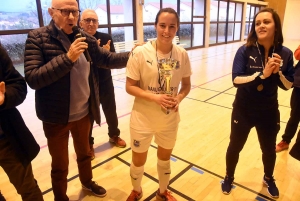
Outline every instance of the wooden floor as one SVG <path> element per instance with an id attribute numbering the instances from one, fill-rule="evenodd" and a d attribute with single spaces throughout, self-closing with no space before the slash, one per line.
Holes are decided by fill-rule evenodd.
<path id="1" fill-rule="evenodd" d="M 234 189 L 230 195 L 225 195 L 221 192 L 220 183 L 225 173 L 225 155 L 229 140 L 232 104 L 236 90 L 232 85 L 231 76 L 232 61 L 237 49 L 242 43 L 232 43 L 234 44 L 223 45 L 189 51 L 193 72 L 192 79 L 192 89 L 190 93 L 180 106 L 181 120 L 178 133 L 178 138 L 171 161 L 172 174 L 169 188 L 179 201 L 188 200 L 206 201 L 233 200 L 243 201 L 248 200 L 272 200 L 268 195 L 266 188 L 262 185 L 263 169 L 261 157 L 261 152 L 255 130 L 251 130 L 247 143 L 240 155 L 240 159 L 236 169 Z M 69 149 L 70 162 L 68 190 L 67 194 L 72 201 L 79 200 L 85 201 L 100 200 L 109 200 L 122 201 L 126 199 L 131 190 L 129 171 L 129 166 L 131 159 L 131 151 L 128 145 L 125 149 L 114 147 L 108 142 L 107 128 L 104 115 L 101 127 L 95 125 L 93 132 L 95 143 L 96 159 L 92 161 L 94 179 L 108 190 L 106 198 L 97 198 L 88 193 L 82 191 L 78 176 L 77 164 L 71 137 Z M 27 124 L 41 147 L 41 151 L 33 163 L 34 174 L 44 195 L 45 201 L 53 201 L 53 194 L 51 188 L 50 167 L 51 161 L 41 123 L 36 116 L 34 106 L 34 91 L 30 89 L 27 98 L 19 108 Z M 287 151 L 277 154 L 277 160 L 274 174 L 280 193 L 280 201 L 300 201 L 300 162 L 292 158 Z M 129 145 L 129 124 L 130 114 L 134 98 L 125 92 L 125 77 L 124 70 L 115 70 L 114 83 L 121 136 Z M 142 181 L 142 185 L 144 193 L 142 200 L 155 200 L 154 192 L 158 189 L 156 166 L 156 144 L 152 143 L 149 152 L 149 156 L 145 168 L 145 175 Z M 289 104 L 291 91 L 279 90 L 279 100 L 281 116 L 281 127 L 277 141 L 281 140 L 282 135 L 289 117 L 290 108 Z M 17 201 L 22 200 L 0 167 L 0 189 L 8 201 Z M 290 41 L 284 44 L 294 51 L 300 41 Z M 291 146 L 296 141 L 294 137 Z"/>

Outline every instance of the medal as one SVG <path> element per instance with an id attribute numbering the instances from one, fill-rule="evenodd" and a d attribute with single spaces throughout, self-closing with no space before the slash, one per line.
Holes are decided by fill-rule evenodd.
<path id="1" fill-rule="evenodd" d="M 260 91 L 262 91 L 264 87 L 263 88 L 263 84 L 261 84 L 257 86 L 257 90 Z"/>

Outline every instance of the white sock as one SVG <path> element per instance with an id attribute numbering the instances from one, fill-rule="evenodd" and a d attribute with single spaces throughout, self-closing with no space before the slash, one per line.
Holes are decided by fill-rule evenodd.
<path id="1" fill-rule="evenodd" d="M 141 181 L 143 176 L 144 170 L 144 166 L 137 167 L 132 163 L 131 162 L 130 168 L 131 184 L 132 182 L 133 190 L 134 190 L 140 193 L 141 191 Z"/>
<path id="2" fill-rule="evenodd" d="M 170 164 L 170 160 L 166 161 L 165 161 L 158 159 L 157 164 L 157 169 L 159 181 L 159 189 L 161 194 L 165 192 L 169 183 L 171 171 Z"/>

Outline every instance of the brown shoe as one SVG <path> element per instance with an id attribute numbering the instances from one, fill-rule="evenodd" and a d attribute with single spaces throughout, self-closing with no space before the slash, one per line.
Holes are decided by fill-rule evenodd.
<path id="1" fill-rule="evenodd" d="M 280 152 L 289 148 L 289 144 L 283 140 L 281 142 L 276 145 L 276 152 Z"/>
<path id="2" fill-rule="evenodd" d="M 101 186 L 100 186 L 94 181 L 93 180 L 89 187 L 82 185 L 82 189 L 92 192 L 95 196 L 101 197 L 105 197 L 107 193 L 105 189 Z"/>
<path id="3" fill-rule="evenodd" d="M 114 138 L 109 138 L 109 142 L 112 143 L 116 144 L 114 145 L 121 148 L 127 147 L 126 146 L 126 142 L 124 140 L 117 136 L 112 137 Z"/>
<path id="4" fill-rule="evenodd" d="M 90 145 L 90 149 L 89 154 L 91 156 L 91 160 L 95 159 L 95 154 L 94 150 L 93 145 Z"/>

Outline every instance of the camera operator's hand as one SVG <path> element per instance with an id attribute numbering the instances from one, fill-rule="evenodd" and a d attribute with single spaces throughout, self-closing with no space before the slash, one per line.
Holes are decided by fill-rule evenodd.
<path id="1" fill-rule="evenodd" d="M 85 37 L 82 37 L 78 38 L 72 43 L 68 52 L 67 53 L 68 58 L 73 62 L 77 61 L 78 57 L 79 59 L 80 54 L 82 54 L 85 50 L 86 49 L 88 48 L 88 44 L 85 42 L 84 42 L 86 38 Z"/>

